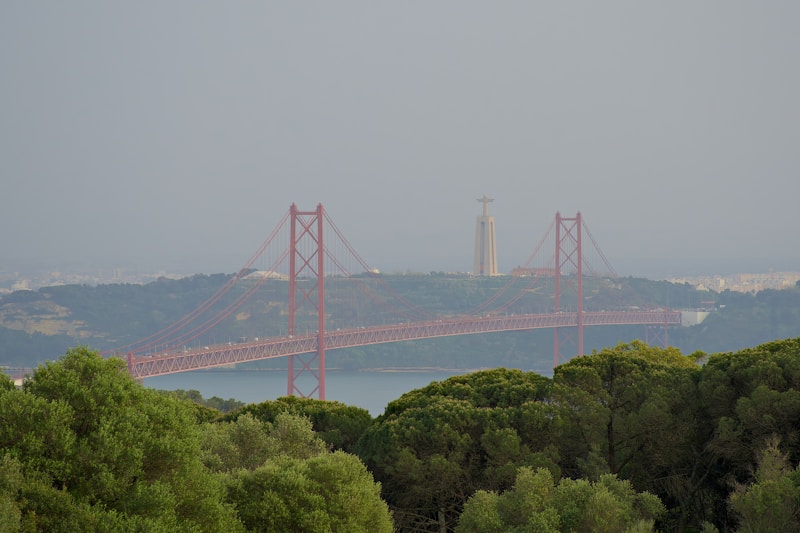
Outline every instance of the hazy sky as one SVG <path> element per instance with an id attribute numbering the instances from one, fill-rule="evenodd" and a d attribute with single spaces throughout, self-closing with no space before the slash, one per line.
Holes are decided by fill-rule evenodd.
<path id="1" fill-rule="evenodd" d="M 42 265 L 62 270 L 73 266 L 211 273 L 236 271 L 265 239 L 293 202 L 310 211 L 320 202 L 362 257 L 380 270 L 470 270 L 474 226 L 483 193 L 496 199 L 489 208 L 496 221 L 500 270 L 506 272 L 526 260 L 558 211 L 569 217 L 580 211 L 607 258 L 620 275 L 647 276 L 800 269 L 800 5 L 799 1 L 567 2 L 439 1 L 381 2 L 163 1 L 141 2 L 3 0 L 0 11 L 0 271 Z"/>

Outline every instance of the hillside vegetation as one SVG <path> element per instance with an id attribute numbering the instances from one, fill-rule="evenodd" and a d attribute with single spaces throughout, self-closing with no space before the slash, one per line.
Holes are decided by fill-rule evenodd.
<path id="1" fill-rule="evenodd" d="M 75 344 L 87 345 L 100 351 L 108 351 L 147 337 L 180 319 L 203 303 L 232 277 L 227 275 L 195 275 L 179 280 L 162 279 L 145 285 L 119 284 L 92 286 L 66 285 L 11 293 L 0 298 L 0 366 L 26 367 L 57 358 Z M 671 328 L 668 342 L 686 352 L 701 350 L 711 353 L 736 350 L 778 338 L 800 336 L 800 288 L 763 291 L 755 295 L 742 293 L 697 291 L 690 286 L 636 278 L 586 279 L 584 284 L 585 310 L 602 310 L 641 308 L 709 309 L 714 312 L 700 325 L 686 328 Z M 539 331 L 476 335 L 392 344 L 337 351 L 328 365 L 345 368 L 401 367 L 405 366 L 463 368 L 506 366 L 543 372 L 552 370 L 552 331 Z M 504 294 L 501 289 L 511 280 L 507 277 L 473 279 L 434 273 L 427 275 L 404 275 L 382 276 L 380 286 L 387 285 L 401 298 L 413 303 L 426 316 L 444 317 L 468 312 L 498 293 L 498 304 L 506 303 L 505 313 L 539 313 L 553 310 L 553 280 L 541 279 L 531 288 L 529 278 L 512 280 L 515 285 Z M 288 283 L 269 279 L 242 307 L 209 332 L 191 342 L 200 345 L 287 333 Z M 418 318 L 394 313 L 384 299 L 365 298 L 365 287 L 380 289 L 374 280 L 355 278 L 351 280 L 333 279 L 326 283 L 327 325 L 329 329 L 405 321 Z M 585 329 L 585 347 L 587 351 L 648 336 L 643 326 L 625 327 L 598 327 Z M 240 295 L 243 289 L 235 289 L 209 310 L 216 313 Z M 310 316 L 298 315 L 297 331 L 313 331 L 317 328 Z M 561 309 L 575 308 L 567 293 L 562 300 Z M 512 303 L 509 295 L 521 292 L 525 295 Z"/>

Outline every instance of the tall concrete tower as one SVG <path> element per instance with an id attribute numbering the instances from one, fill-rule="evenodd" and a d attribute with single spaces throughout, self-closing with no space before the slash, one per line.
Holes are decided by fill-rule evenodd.
<path id="1" fill-rule="evenodd" d="M 488 215 L 488 204 L 494 200 L 485 196 L 476 200 L 483 204 L 483 215 L 477 217 L 475 237 L 475 251 L 474 258 L 473 275 L 478 276 L 494 276 L 498 275 L 496 250 L 495 229 L 494 218 Z"/>

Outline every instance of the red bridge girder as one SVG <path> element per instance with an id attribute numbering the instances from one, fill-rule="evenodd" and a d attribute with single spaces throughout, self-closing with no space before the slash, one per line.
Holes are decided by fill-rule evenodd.
<path id="1" fill-rule="evenodd" d="M 515 315 L 462 318 L 359 328 L 325 332 L 324 341 L 326 349 L 334 349 L 438 337 L 495 332 L 578 326 L 578 312 L 559 312 L 546 314 Z M 205 348 L 174 352 L 167 352 L 146 357 L 129 358 L 128 365 L 132 378 L 143 378 L 195 370 L 218 367 L 240 363 L 317 352 L 319 335 L 315 334 L 273 338 L 248 343 L 215 345 Z M 622 325 L 681 325 L 680 311 L 656 311 L 615 311 L 583 312 L 583 326 Z"/>

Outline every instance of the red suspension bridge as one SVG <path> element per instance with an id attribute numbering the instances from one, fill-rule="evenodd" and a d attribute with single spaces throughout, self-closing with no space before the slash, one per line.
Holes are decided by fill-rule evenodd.
<path id="1" fill-rule="evenodd" d="M 319 204 L 314 211 L 300 211 L 294 203 L 252 258 L 220 289 L 188 315 L 151 336 L 115 351 L 126 355 L 129 373 L 137 379 L 274 358 L 288 358 L 287 394 L 325 398 L 326 351 L 330 350 L 384 343 L 469 334 L 552 328 L 555 367 L 567 346 L 575 346 L 570 355 L 584 354 L 584 327 L 615 325 L 644 325 L 658 330 L 659 339 L 666 347 L 668 326 L 681 324 L 680 312 L 665 309 L 584 311 L 583 281 L 589 277 L 617 277 L 586 227 L 580 213 L 569 219 L 558 214 L 528 260 L 487 300 L 458 316 L 438 316 L 413 304 L 386 284 L 382 276 L 364 262 Z M 240 312 L 245 302 L 269 282 L 286 285 L 288 304 L 285 312 L 286 328 L 283 334 L 188 348 L 219 324 Z M 372 307 L 391 308 L 395 317 L 380 324 L 358 325 L 344 323 L 326 311 L 326 285 L 335 287 L 347 284 L 353 301 L 336 301 L 336 309 L 357 309 L 367 299 Z M 514 311 L 526 293 L 539 289 L 544 278 L 554 287 L 552 311 L 535 313 Z M 592 266 L 596 258 L 607 270 L 602 274 Z M 540 253 L 547 243 L 552 244 L 550 255 Z M 310 383 L 310 389 L 301 390 L 300 383 Z M 587 236 L 591 247 L 583 250 Z M 344 327 L 327 327 L 333 322 Z"/>

